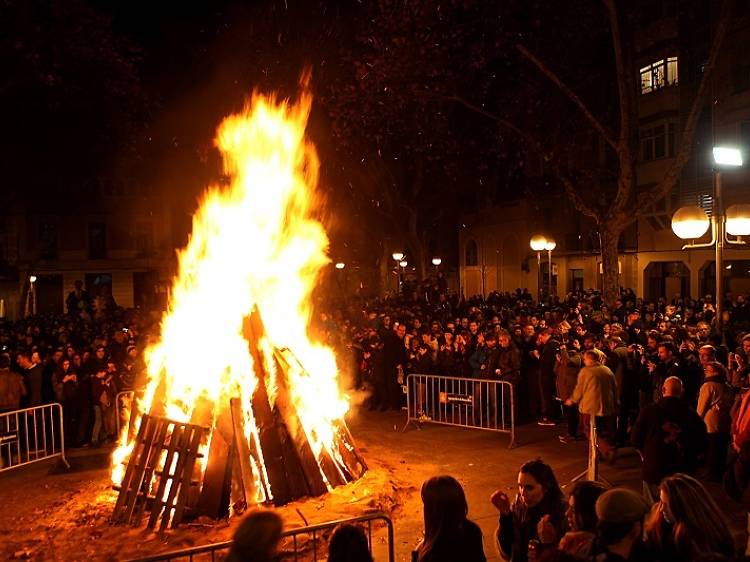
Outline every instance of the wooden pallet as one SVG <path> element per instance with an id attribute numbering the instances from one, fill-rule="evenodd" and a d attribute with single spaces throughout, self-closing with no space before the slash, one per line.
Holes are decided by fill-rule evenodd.
<path id="1" fill-rule="evenodd" d="M 199 485 L 199 481 L 193 479 L 195 461 L 201 456 L 198 451 L 206 430 L 203 426 L 179 422 L 161 417 L 143 415 L 124 477 L 119 487 L 119 494 L 112 517 L 113 522 L 138 526 L 141 522 L 146 508 L 150 509 L 148 528 L 154 528 L 161 516 L 160 530 L 164 530 L 170 523 L 173 528 L 180 524 L 189 500 L 191 488 Z M 155 485 L 155 494 L 150 494 Z"/>

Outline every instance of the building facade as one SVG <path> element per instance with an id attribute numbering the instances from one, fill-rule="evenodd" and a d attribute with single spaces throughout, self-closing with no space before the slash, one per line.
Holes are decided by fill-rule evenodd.
<path id="1" fill-rule="evenodd" d="M 92 297 L 111 295 L 117 304 L 124 307 L 161 308 L 166 300 L 166 292 L 176 267 L 175 242 L 180 237 L 172 208 L 163 196 L 151 192 L 138 183 L 124 180 L 113 182 L 98 181 L 71 189 L 61 202 L 17 198 L 3 206 L 0 234 L 0 316 L 15 320 L 30 311 L 41 313 L 62 313 L 65 309 L 65 298 L 74 287 L 75 281 L 80 280 Z M 33 295 L 29 295 L 31 279 L 35 279 Z"/>
<path id="2" fill-rule="evenodd" d="M 688 205 L 702 206 L 710 216 L 713 211 L 714 169 L 711 150 L 716 145 L 740 146 L 744 153 L 744 166 L 721 173 L 724 209 L 735 203 L 750 203 L 750 58 L 750 10 L 747 2 L 739 2 L 713 76 L 710 94 L 700 118 L 691 156 L 670 196 L 642 215 L 626 232 L 620 242 L 619 268 L 621 286 L 634 288 L 639 295 L 649 299 L 679 295 L 695 297 L 715 292 L 714 249 L 681 250 L 684 243 L 671 230 L 671 217 L 678 208 Z M 540 263 L 528 244 L 535 233 L 554 237 L 557 245 L 551 256 L 552 292 L 561 296 L 572 290 L 602 287 L 598 234 L 594 225 L 575 210 L 563 194 L 552 194 L 546 198 L 511 202 L 464 217 L 459 235 L 461 288 L 465 295 L 486 294 L 494 290 L 511 291 L 519 287 L 547 290 L 549 274 L 548 257 L 544 251 Z M 672 164 L 682 129 L 700 81 L 710 38 L 711 4 L 706 4 L 706 15 L 670 13 L 671 2 L 653 2 L 654 17 L 640 25 L 637 35 L 638 66 L 632 70 L 640 77 L 639 114 L 640 151 L 637 169 L 638 190 L 646 191 L 658 184 Z M 731 293 L 750 293 L 750 251 L 744 247 L 726 246 L 724 252 L 724 288 Z M 709 242 L 709 234 L 697 242 Z"/>

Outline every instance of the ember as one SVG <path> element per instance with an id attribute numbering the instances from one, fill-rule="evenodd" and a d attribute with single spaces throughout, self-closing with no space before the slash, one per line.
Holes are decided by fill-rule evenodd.
<path id="1" fill-rule="evenodd" d="M 344 422 L 349 400 L 338 388 L 336 359 L 331 349 L 309 338 L 310 295 L 322 267 L 326 265 L 328 240 L 322 225 L 310 216 L 316 201 L 319 162 L 313 145 L 303 136 L 312 102 L 304 76 L 300 98 L 295 104 L 256 94 L 243 112 L 227 117 L 218 129 L 216 143 L 222 154 L 229 187 L 211 186 L 194 216 L 191 239 L 179 256 L 179 272 L 174 281 L 169 309 L 162 320 L 160 341 L 146 351 L 149 383 L 133 414 L 134 427 L 139 427 L 144 419 L 163 419 L 162 427 L 202 426 L 208 428 L 197 450 L 186 460 L 190 447 L 170 449 L 172 430 L 165 430 L 147 445 L 124 429 L 121 446 L 113 456 L 113 483 L 122 484 L 120 503 L 134 507 L 140 502 L 157 502 L 180 497 L 199 513 L 222 516 L 228 507 L 230 487 L 234 506 L 270 501 L 278 505 L 306 495 L 320 495 L 333 487 L 359 478 L 366 469 Z M 196 482 L 193 491 L 175 489 L 179 482 Z M 182 511 L 167 501 L 165 518 L 173 510 Z M 198 330 L 202 341 L 199 350 L 194 343 Z M 174 474 L 178 467 L 187 477 Z"/>

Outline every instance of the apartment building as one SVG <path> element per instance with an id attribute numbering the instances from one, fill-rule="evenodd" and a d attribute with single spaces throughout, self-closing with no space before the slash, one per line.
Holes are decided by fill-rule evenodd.
<path id="1" fill-rule="evenodd" d="M 619 268 L 622 286 L 631 287 L 645 297 L 688 295 L 693 297 L 715 292 L 715 254 L 711 248 L 682 250 L 683 243 L 671 230 L 671 217 L 678 208 L 689 204 L 703 207 L 710 216 L 713 211 L 714 170 L 711 149 L 718 144 L 743 147 L 745 166 L 722 174 L 724 208 L 736 203 L 750 203 L 750 57 L 750 2 L 737 2 L 735 15 L 724 45 L 697 131 L 692 154 L 671 194 L 631 225 L 620 241 Z M 509 291 L 519 287 L 548 290 L 550 268 L 552 275 L 552 292 L 561 295 L 571 290 L 602 286 L 598 233 L 592 221 L 580 216 L 563 194 L 532 201 L 518 200 L 464 217 L 459 235 L 461 287 L 465 294 L 486 294 L 494 290 Z M 708 49 L 713 3 L 705 3 L 705 15 L 677 13 L 678 2 L 657 1 L 648 3 L 651 17 L 644 19 L 637 32 L 638 63 L 632 71 L 640 77 L 639 114 L 640 149 L 637 177 L 639 191 L 651 189 L 663 178 L 673 160 L 679 137 L 700 80 Z M 750 250 L 731 245 L 724 250 L 725 290 L 735 293 L 750 292 Z M 529 245 L 530 238 L 539 232 L 554 237 L 557 246 L 550 256 L 542 251 L 540 263 Z M 709 242 L 709 235 L 697 242 Z"/>

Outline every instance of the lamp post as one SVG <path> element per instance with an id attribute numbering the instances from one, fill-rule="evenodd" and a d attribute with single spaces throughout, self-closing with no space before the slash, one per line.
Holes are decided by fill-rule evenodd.
<path id="1" fill-rule="evenodd" d="M 542 235 L 537 234 L 532 237 L 530 241 L 530 248 L 537 253 L 537 271 L 538 293 L 537 295 L 538 299 L 538 303 L 541 303 L 542 298 L 541 275 L 541 251 L 544 250 L 547 242 L 546 238 Z"/>
<path id="2" fill-rule="evenodd" d="M 710 219 L 703 208 L 695 206 L 682 207 L 675 212 L 672 219 L 672 230 L 679 238 L 692 241 L 684 245 L 682 249 L 715 247 L 715 310 L 717 331 L 724 337 L 722 326 L 723 284 L 723 268 L 722 264 L 724 244 L 741 245 L 746 244 L 740 237 L 750 235 L 750 205 L 742 204 L 730 206 L 724 213 L 722 197 L 722 169 L 742 166 L 742 156 L 739 149 L 728 147 L 713 147 L 714 167 L 714 190 L 712 215 Z M 712 240 L 706 244 L 693 242 L 704 235 L 708 230 L 712 226 Z M 738 238 L 731 239 L 726 235 L 731 235 Z"/>
<path id="3" fill-rule="evenodd" d="M 35 288 L 35 284 L 37 280 L 37 276 L 31 275 L 29 278 L 29 289 L 27 295 L 25 311 L 25 316 L 35 315 L 37 311 L 36 292 Z"/>
<path id="4" fill-rule="evenodd" d="M 392 253 L 392 258 L 397 264 L 396 268 L 397 278 L 397 295 L 401 290 L 401 270 L 398 269 L 399 264 L 404 258 L 404 252 L 397 251 Z"/>
<path id="5" fill-rule="evenodd" d="M 439 257 L 433 257 L 432 259 L 432 263 L 435 269 L 436 276 L 439 270 L 439 266 L 441 265 L 442 261 L 443 260 Z"/>
<path id="6" fill-rule="evenodd" d="M 552 258 L 551 260 L 552 251 L 556 248 L 556 244 L 555 240 L 551 238 L 547 238 L 545 244 L 544 248 L 548 254 L 548 296 L 551 300 L 552 296 Z"/>
<path id="7" fill-rule="evenodd" d="M 408 265 L 408 261 L 404 259 L 402 259 L 399 263 L 400 269 L 401 267 L 400 280 L 400 290 L 403 295 L 403 291 L 404 293 L 403 285 L 405 281 L 405 269 Z"/>

